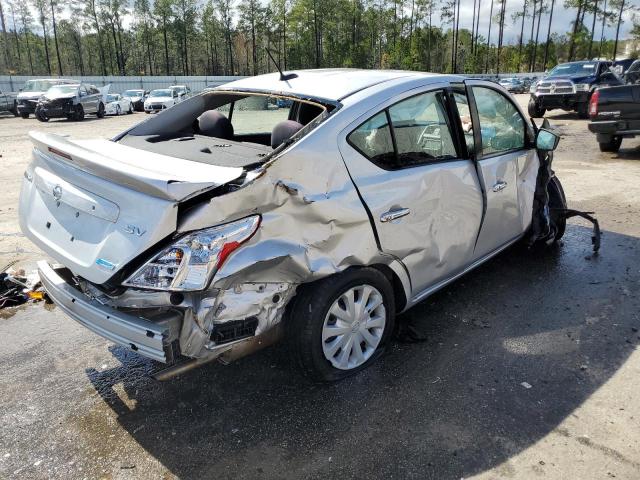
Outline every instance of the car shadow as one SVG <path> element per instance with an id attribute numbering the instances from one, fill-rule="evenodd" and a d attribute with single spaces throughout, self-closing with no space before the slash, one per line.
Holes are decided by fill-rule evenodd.
<path id="1" fill-rule="evenodd" d="M 155 366 L 120 347 L 111 350 L 123 365 L 106 371 L 88 370 L 87 375 L 106 404 L 117 414 L 117 422 L 150 454 L 179 478 L 316 478 L 355 477 L 460 479 L 499 465 L 549 434 L 618 370 L 639 342 L 637 327 L 640 239 L 604 231 L 600 255 L 591 253 L 590 229 L 571 223 L 561 245 L 548 250 L 532 252 L 516 245 L 400 316 L 399 321 L 411 325 L 423 341 L 409 343 L 393 340 L 386 355 L 366 370 L 337 384 L 317 385 L 304 380 L 290 364 L 284 347 L 276 346 L 227 366 L 210 364 L 161 384 L 144 376 Z"/>

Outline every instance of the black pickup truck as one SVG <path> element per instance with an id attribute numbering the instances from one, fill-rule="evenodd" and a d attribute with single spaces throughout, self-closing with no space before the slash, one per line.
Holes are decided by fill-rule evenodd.
<path id="1" fill-rule="evenodd" d="M 620 147 L 623 138 L 632 138 L 640 134 L 640 84 L 635 84 L 596 89 L 591 98 L 589 108 L 589 115 L 591 119 L 588 129 L 596 135 L 601 151 L 606 152 L 616 152 Z"/>
<path id="2" fill-rule="evenodd" d="M 532 118 L 542 118 L 547 110 L 555 109 L 572 110 L 577 111 L 580 118 L 588 118 L 588 109 L 590 96 L 597 87 L 620 85 L 624 82 L 609 69 L 614 65 L 611 61 L 583 61 L 560 64 L 553 68 L 547 75 L 532 88 L 530 100 L 528 106 L 528 113 Z"/>

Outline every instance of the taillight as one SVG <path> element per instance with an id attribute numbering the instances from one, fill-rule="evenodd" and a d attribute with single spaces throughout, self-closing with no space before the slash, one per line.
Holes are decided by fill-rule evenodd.
<path id="1" fill-rule="evenodd" d="M 597 116 L 598 110 L 599 92 L 597 89 L 591 96 L 590 101 L 589 110 L 589 114 L 592 118 L 593 117 Z"/>

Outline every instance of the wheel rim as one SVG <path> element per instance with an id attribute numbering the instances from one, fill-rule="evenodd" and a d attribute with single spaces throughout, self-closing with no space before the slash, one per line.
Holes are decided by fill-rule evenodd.
<path id="1" fill-rule="evenodd" d="M 343 292 L 332 304 L 325 318 L 322 331 L 322 345 L 325 358 L 336 368 L 342 370 L 350 370 L 364 364 L 374 353 L 381 341 L 386 322 L 386 311 L 381 293 L 371 285 L 360 285 Z"/>

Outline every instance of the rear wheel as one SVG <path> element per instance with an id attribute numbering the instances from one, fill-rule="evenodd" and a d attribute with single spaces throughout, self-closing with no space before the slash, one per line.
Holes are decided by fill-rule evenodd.
<path id="1" fill-rule="evenodd" d="M 533 98 L 531 98 L 528 104 L 528 112 L 530 117 L 535 118 L 541 118 L 545 115 L 546 111 L 546 109 L 541 107 L 537 104 Z"/>
<path id="2" fill-rule="evenodd" d="M 613 136 L 607 141 L 603 142 L 599 142 L 599 147 L 601 152 L 617 152 L 621 146 L 622 138 L 621 136 Z"/>
<path id="3" fill-rule="evenodd" d="M 319 381 L 337 381 L 364 369 L 381 355 L 393 330 L 395 313 L 395 306 L 392 287 L 386 277 L 374 268 L 356 268 L 301 287 L 289 306 L 287 312 L 287 342 L 293 358 L 307 376 Z"/>

